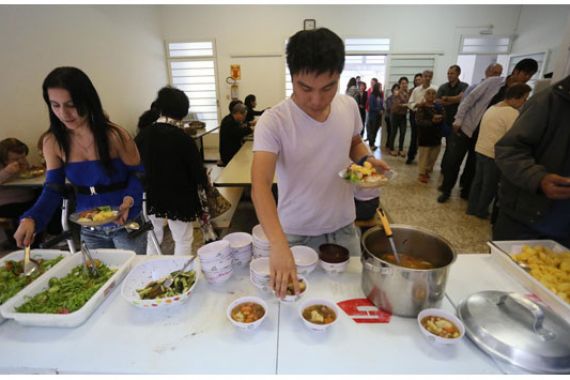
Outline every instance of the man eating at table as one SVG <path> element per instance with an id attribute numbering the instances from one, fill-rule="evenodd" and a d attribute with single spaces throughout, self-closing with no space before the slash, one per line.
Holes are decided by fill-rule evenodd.
<path id="1" fill-rule="evenodd" d="M 254 153 L 252 167 L 252 197 L 258 218 L 271 245 L 270 260 L 271 285 L 279 297 L 284 297 L 289 282 L 293 283 L 297 295 L 299 290 L 295 263 L 289 246 L 306 245 L 316 249 L 323 243 L 335 243 L 346 247 L 354 255 L 360 255 L 360 244 L 354 224 L 355 210 L 351 184 L 340 178 L 338 174 L 351 160 L 362 165 L 366 160 L 383 171 L 390 169 L 386 163 L 373 157 L 359 136 L 362 124 L 357 104 L 352 98 L 338 93 L 340 75 L 344 67 L 345 55 L 343 42 L 336 34 L 324 27 L 315 30 L 301 31 L 290 38 L 287 47 L 287 63 L 292 77 L 293 95 L 264 113 L 257 123 L 253 148 Z M 274 176 L 277 169 L 279 199 L 277 208 L 271 189 Z"/>

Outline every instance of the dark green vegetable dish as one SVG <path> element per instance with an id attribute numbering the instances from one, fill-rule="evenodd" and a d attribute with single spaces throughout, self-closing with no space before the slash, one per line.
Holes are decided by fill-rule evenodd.
<path id="1" fill-rule="evenodd" d="M 60 261 L 64 256 L 59 256 L 53 259 L 44 259 L 40 258 L 36 259 L 32 259 L 32 261 L 38 264 L 39 268 L 29 276 L 24 276 L 20 277 L 23 271 L 23 260 L 19 261 L 7 260 L 0 269 L 0 305 L 1 305 L 33 281 Z"/>
<path id="2" fill-rule="evenodd" d="M 171 273 L 170 276 L 172 276 L 173 282 L 169 287 L 164 286 L 166 278 L 156 281 L 152 281 L 143 288 L 136 291 L 143 300 L 150 299 L 164 298 L 171 297 L 182 294 L 189 290 L 196 280 L 196 273 L 193 271 L 184 272 L 176 271 Z"/>
<path id="3" fill-rule="evenodd" d="M 74 312 L 80 309 L 103 285 L 116 271 L 116 269 L 111 269 L 100 261 L 95 259 L 98 276 L 93 278 L 85 271 L 83 265 L 76 266 L 67 276 L 60 278 L 51 278 L 49 281 L 49 288 L 39 293 L 32 297 L 25 303 L 16 308 L 16 312 L 25 313 L 66 314 Z"/>

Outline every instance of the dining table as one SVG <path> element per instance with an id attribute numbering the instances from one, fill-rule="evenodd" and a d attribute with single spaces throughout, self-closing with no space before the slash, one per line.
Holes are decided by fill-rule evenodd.
<path id="1" fill-rule="evenodd" d="M 219 175 L 214 181 L 214 186 L 219 187 L 251 187 L 252 180 L 251 177 L 251 167 L 253 159 L 253 140 L 249 140 L 244 142 L 240 149 L 222 170 Z M 277 177 L 275 174 L 273 182 L 274 186 L 277 182 Z"/>
<path id="2" fill-rule="evenodd" d="M 202 161 L 205 162 L 205 150 L 204 146 L 203 137 L 219 129 L 221 126 L 213 125 L 207 125 L 203 128 L 199 128 L 185 127 L 182 129 L 190 136 L 194 139 L 198 147 Z"/>
<path id="3" fill-rule="evenodd" d="M 416 318 L 406 318 L 388 314 L 368 305 L 361 287 L 362 265 L 359 258 L 351 257 L 346 272 L 334 275 L 328 274 L 319 267 L 306 276 L 308 287 L 299 302 L 285 303 L 278 300 L 272 292 L 256 288 L 250 280 L 248 267 L 234 267 L 233 276 L 223 284 L 211 285 L 201 277 L 185 303 L 162 308 L 137 308 L 122 298 L 120 283 L 84 324 L 74 328 L 39 327 L 23 326 L 10 319 L 0 325 L 0 373 L 83 374 L 312 374 L 506 374 L 527 372 L 499 361 L 484 353 L 466 336 L 454 345 L 443 346 L 432 343 L 421 332 Z M 451 267 L 442 308 L 453 313 L 462 297 L 486 289 L 527 292 L 525 288 L 513 281 L 502 268 L 494 264 L 490 254 L 461 254 Z M 255 331 L 237 330 L 227 318 L 226 309 L 231 302 L 242 296 L 258 296 L 267 302 L 267 317 Z M 324 332 L 314 332 L 304 327 L 299 308 L 304 300 L 321 298 L 343 305 L 365 305 L 342 308 L 336 323 Z M 136 256 L 131 266 L 153 260 L 153 256 Z"/>

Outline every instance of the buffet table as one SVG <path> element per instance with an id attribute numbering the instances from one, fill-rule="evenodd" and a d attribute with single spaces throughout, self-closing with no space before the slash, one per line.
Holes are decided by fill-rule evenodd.
<path id="1" fill-rule="evenodd" d="M 211 286 L 201 277 L 187 303 L 164 309 L 140 309 L 130 305 L 120 295 L 120 285 L 83 325 L 73 329 L 28 327 L 10 321 L 0 324 L 0 373 L 129 373 L 270 374 L 321 373 L 350 374 L 407 373 L 422 374 L 433 373 L 496 374 L 512 372 L 482 352 L 466 337 L 455 346 L 434 346 L 421 334 L 416 319 L 391 316 L 389 323 L 357 323 L 342 311 L 337 323 L 324 333 L 312 333 L 303 325 L 298 312 L 299 303 L 281 304 L 272 294 L 260 292 L 250 282 L 248 268 L 236 268 L 233 277 L 223 285 Z M 442 307 L 449 310 L 465 295 L 485 289 L 525 291 L 513 285 L 500 269 L 494 270 L 489 255 L 460 255 L 451 270 Z M 304 298 L 325 298 L 335 302 L 364 298 L 360 284 L 361 265 L 358 258 L 352 258 L 347 272 L 336 276 L 327 275 L 319 267 L 307 277 L 309 287 Z M 226 318 L 226 308 L 231 301 L 245 295 L 259 295 L 268 302 L 268 316 L 258 330 L 243 333 L 235 329 Z M 153 258 L 140 256 L 135 258 L 135 264 Z"/>

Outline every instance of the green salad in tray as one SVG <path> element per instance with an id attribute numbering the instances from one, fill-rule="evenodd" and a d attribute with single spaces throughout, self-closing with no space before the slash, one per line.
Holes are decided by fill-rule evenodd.
<path id="1" fill-rule="evenodd" d="M 91 277 L 84 269 L 83 265 L 76 266 L 67 276 L 60 278 L 51 278 L 49 281 L 49 288 L 39 293 L 32 297 L 26 302 L 16 308 L 16 312 L 25 313 L 66 314 L 76 311 L 82 307 L 103 285 L 116 271 L 116 269 L 111 269 L 100 261 L 95 259 L 95 263 L 98 273 L 98 277 Z"/>
<path id="2" fill-rule="evenodd" d="M 31 260 L 39 265 L 39 270 L 34 271 L 30 276 L 20 276 L 23 272 L 23 260 L 18 261 L 12 260 L 7 260 L 0 268 L 0 305 L 1 305 L 16 294 L 22 289 L 32 282 L 42 274 L 59 262 L 64 256 L 59 256 L 52 259 L 44 259 L 40 258 Z"/>

